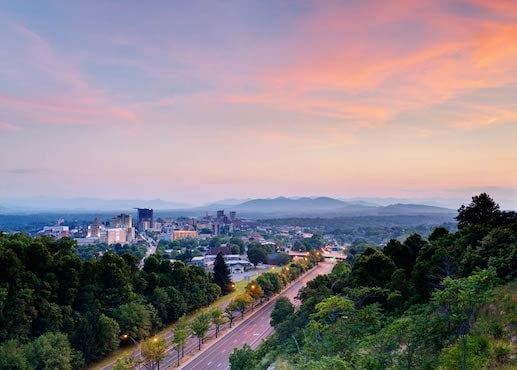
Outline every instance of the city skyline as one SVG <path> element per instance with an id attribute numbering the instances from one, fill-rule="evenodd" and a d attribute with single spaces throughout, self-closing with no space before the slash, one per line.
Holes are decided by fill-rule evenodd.
<path id="1" fill-rule="evenodd" d="M 94 197 L 106 199 L 160 199 L 197 204 L 227 198 L 268 198 L 278 196 L 387 197 L 420 198 L 463 198 L 466 204 L 472 195 L 486 190 L 498 201 L 498 192 L 508 199 L 517 199 L 517 153 L 514 148 L 517 132 L 517 66 L 517 3 L 510 1 L 394 1 L 381 4 L 371 1 L 327 2 L 194 2 L 169 4 L 128 2 L 110 3 L 43 1 L 32 4 L 0 1 L 0 148 L 0 199 L 31 197 Z"/>

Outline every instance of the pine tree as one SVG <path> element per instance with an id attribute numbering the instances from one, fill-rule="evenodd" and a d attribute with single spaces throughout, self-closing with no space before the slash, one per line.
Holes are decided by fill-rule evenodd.
<path id="1" fill-rule="evenodd" d="M 231 274 L 229 269 L 223 257 L 222 253 L 218 253 L 215 260 L 214 264 L 213 273 L 213 282 L 218 285 L 221 289 L 222 293 L 224 294 L 228 293 L 232 291 L 234 286 L 231 278 Z"/>

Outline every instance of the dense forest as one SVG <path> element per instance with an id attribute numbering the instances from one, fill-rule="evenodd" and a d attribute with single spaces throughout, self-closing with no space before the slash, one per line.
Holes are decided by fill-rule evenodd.
<path id="1" fill-rule="evenodd" d="M 129 253 L 119 255 L 112 251 L 105 253 L 101 258 L 85 260 L 79 256 L 75 242 L 66 238 L 58 240 L 48 237 L 30 237 L 21 233 L 12 235 L 0 234 L 0 369 L 75 369 L 100 358 L 119 347 L 123 333 L 137 340 L 145 338 L 186 313 L 211 303 L 221 294 L 221 287 L 213 282 L 211 275 L 201 267 L 189 266 L 180 261 L 173 264 L 158 255 L 153 255 L 146 259 L 142 271 L 138 267 L 139 258 Z"/>
<path id="2" fill-rule="evenodd" d="M 230 357 L 231 369 L 265 369 L 274 362 L 277 369 L 317 369 L 326 370 L 349 369 L 514 369 L 517 365 L 516 336 L 517 314 L 517 219 L 515 212 L 502 212 L 497 205 L 486 193 L 474 197 L 469 205 L 460 207 L 457 217 L 459 231 L 452 233 L 439 226 L 425 239 L 415 233 L 402 242 L 393 239 L 383 249 L 367 248 L 351 263 L 338 263 L 330 275 L 320 276 L 310 282 L 300 293 L 302 304 L 297 311 L 287 299 L 279 298 L 271 315 L 271 323 L 276 329 L 276 333 L 254 351 L 247 345 L 234 351 Z"/>

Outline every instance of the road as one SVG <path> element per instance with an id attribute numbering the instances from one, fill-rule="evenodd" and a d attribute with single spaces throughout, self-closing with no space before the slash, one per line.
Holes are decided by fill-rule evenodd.
<path id="1" fill-rule="evenodd" d="M 154 239 L 148 236 L 144 233 L 143 232 L 139 234 L 143 239 L 147 241 L 148 245 L 145 256 L 140 260 L 139 267 L 143 269 L 145 259 L 152 255 L 156 253 L 157 248 L 158 244 Z"/>
<path id="2" fill-rule="evenodd" d="M 326 274 L 330 272 L 334 264 L 329 262 L 322 262 L 301 279 L 294 283 L 286 289 L 278 296 L 265 303 L 263 307 L 252 314 L 245 321 L 205 350 L 182 367 L 182 369 L 202 370 L 209 369 L 224 370 L 229 369 L 229 356 L 235 347 L 241 347 L 246 343 L 255 349 L 259 346 L 261 342 L 272 334 L 274 330 L 269 324 L 270 319 L 270 315 L 274 307 L 274 303 L 279 296 L 287 296 L 296 306 L 300 303 L 294 300 L 300 290 L 309 281 L 321 274 Z M 171 366 L 174 364 L 164 361 L 164 365 Z"/>

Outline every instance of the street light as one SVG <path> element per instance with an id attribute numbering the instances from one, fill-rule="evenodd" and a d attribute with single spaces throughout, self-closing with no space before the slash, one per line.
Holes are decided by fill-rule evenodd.
<path id="1" fill-rule="evenodd" d="M 129 339 L 136 345 L 140 344 L 133 338 L 133 337 L 128 334 L 123 334 L 121 337 L 121 339 L 125 340 Z"/>

